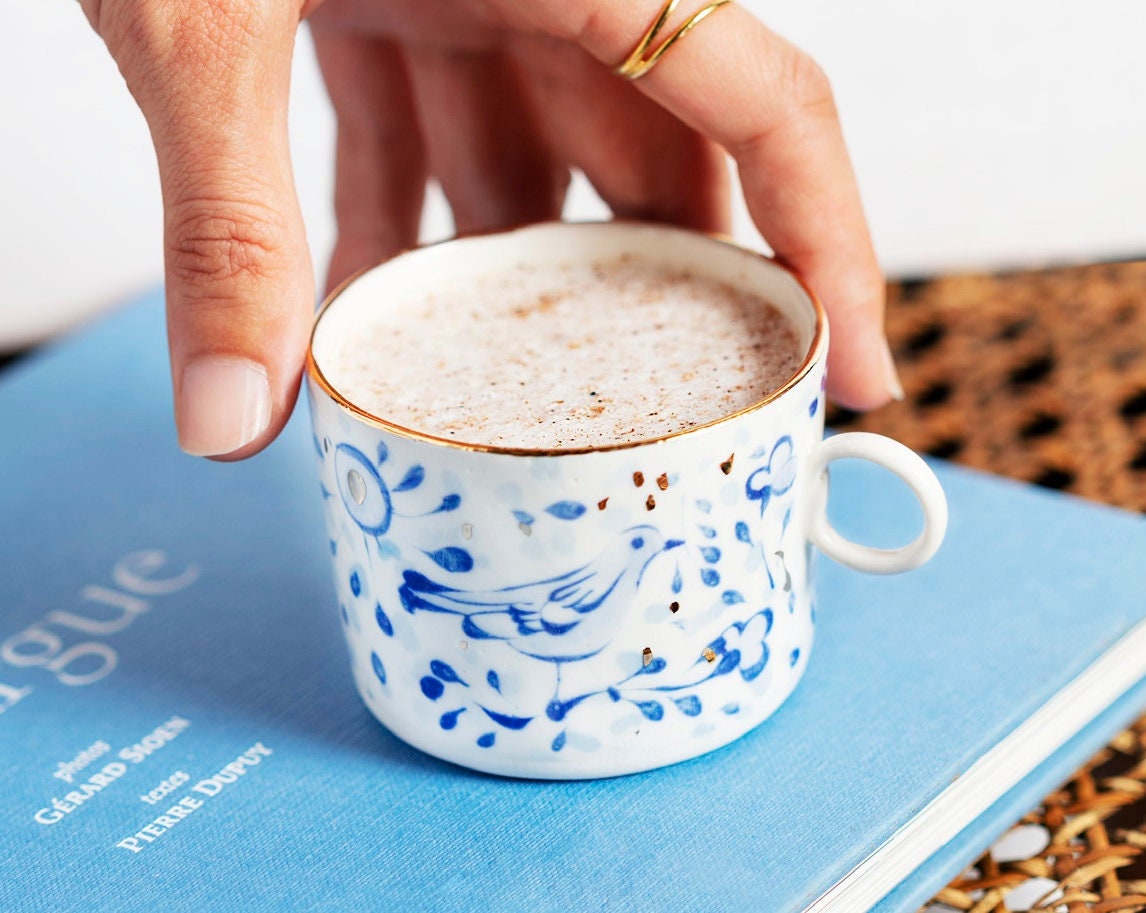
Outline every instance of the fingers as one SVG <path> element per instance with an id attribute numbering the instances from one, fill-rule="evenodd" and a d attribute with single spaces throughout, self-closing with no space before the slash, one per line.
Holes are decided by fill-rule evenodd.
<path id="1" fill-rule="evenodd" d="M 316 23 L 313 29 L 315 49 L 337 118 L 335 206 L 339 234 L 330 264 L 326 285 L 327 291 L 358 270 L 376 264 L 417 243 L 427 172 L 425 155 L 405 64 L 397 47 L 389 41 L 361 37 L 349 32 L 324 30 Z"/>
<path id="2" fill-rule="evenodd" d="M 464 233 L 559 218 L 569 177 L 566 165 L 556 160 L 542 140 L 522 94 L 515 71 L 501 52 L 444 52 L 412 49 L 406 51 L 431 167 L 452 207 L 457 232 Z"/>
<path id="3" fill-rule="evenodd" d="M 707 232 L 727 233 L 730 229 L 728 202 L 728 175 L 724 151 L 625 82 L 612 76 L 580 48 L 547 40 L 519 42 L 512 55 L 527 78 L 524 83 L 547 143 L 571 164 L 582 170 L 617 217 L 673 223 Z"/>
<path id="4" fill-rule="evenodd" d="M 728 4 L 707 18 L 634 85 L 694 128 L 731 151 L 737 162 L 750 213 L 779 258 L 796 270 L 824 304 L 832 321 L 833 346 L 829 359 L 829 390 L 840 403 L 853 408 L 871 408 L 900 393 L 882 329 L 884 289 L 828 83 L 814 63 L 736 4 Z M 609 67 L 624 59 L 661 8 L 660 0 L 596 0 L 580 3 L 544 0 L 523 6 L 503 0 L 493 0 L 506 18 L 579 43 Z M 669 25 L 673 28 L 702 6 L 699 0 L 687 0 Z"/>
<path id="5" fill-rule="evenodd" d="M 166 292 L 176 418 L 180 444 L 190 454 L 231 458 L 247 456 L 267 444 L 288 417 L 296 395 L 314 299 L 311 268 L 290 165 L 286 119 L 291 56 L 298 13 L 287 4 L 217 0 L 164 4 L 105 0 L 92 16 L 149 123 L 158 158 L 165 215 Z"/>

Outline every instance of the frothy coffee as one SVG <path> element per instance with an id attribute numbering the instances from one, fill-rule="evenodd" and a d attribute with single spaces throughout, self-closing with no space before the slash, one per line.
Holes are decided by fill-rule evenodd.
<path id="1" fill-rule="evenodd" d="M 413 300 L 387 301 L 354 336 L 335 339 L 321 365 L 330 384 L 353 404 L 396 425 L 461 443 L 548 450 L 605 446 L 656 438 L 708 423 L 760 401 L 794 375 L 804 357 L 794 328 L 781 313 L 755 295 L 713 279 L 625 256 L 586 264 L 519 266 L 481 277 L 442 284 Z"/>

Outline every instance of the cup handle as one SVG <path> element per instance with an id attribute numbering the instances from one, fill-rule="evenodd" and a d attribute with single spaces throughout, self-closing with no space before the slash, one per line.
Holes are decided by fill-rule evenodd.
<path id="1" fill-rule="evenodd" d="M 884 436 L 867 432 L 848 432 L 834 435 L 822 441 L 811 457 L 809 471 L 813 480 L 808 535 L 810 540 L 832 559 L 860 571 L 883 574 L 899 573 L 919 566 L 932 557 L 940 545 L 947 527 L 948 513 L 946 498 L 937 478 L 921 457 L 904 445 Z M 832 527 L 827 517 L 828 467 L 833 461 L 844 458 L 866 459 L 893 472 L 909 486 L 919 501 L 924 513 L 924 529 L 915 540 L 899 548 L 883 549 L 858 544 L 844 537 Z"/>

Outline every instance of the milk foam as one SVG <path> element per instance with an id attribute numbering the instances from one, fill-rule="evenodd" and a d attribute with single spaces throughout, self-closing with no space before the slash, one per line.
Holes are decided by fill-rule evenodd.
<path id="1" fill-rule="evenodd" d="M 795 330 L 781 313 L 755 296 L 724 283 L 625 256 L 593 263 L 537 267 L 525 265 L 462 282 L 443 283 L 415 300 L 385 302 L 355 334 L 334 340 L 320 366 L 333 387 L 356 406 L 399 426 L 462 443 L 545 450 L 606 446 L 655 438 L 707 423 L 756 403 L 786 382 L 804 359 Z"/>

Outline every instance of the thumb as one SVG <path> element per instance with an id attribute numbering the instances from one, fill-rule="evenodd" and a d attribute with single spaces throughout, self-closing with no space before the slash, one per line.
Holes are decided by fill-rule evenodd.
<path id="1" fill-rule="evenodd" d="M 165 262 L 168 332 L 179 443 L 187 453 L 238 459 L 257 452 L 275 436 L 290 414 L 297 391 L 314 301 L 314 280 L 290 165 L 287 116 L 291 60 L 299 9 L 274 0 L 103 0 L 96 25 L 115 57 L 148 122 L 158 158 L 164 210 Z"/>

